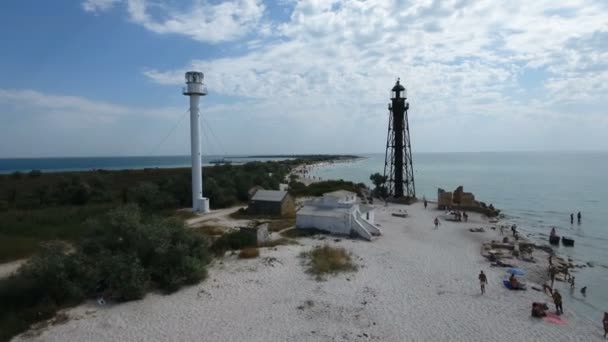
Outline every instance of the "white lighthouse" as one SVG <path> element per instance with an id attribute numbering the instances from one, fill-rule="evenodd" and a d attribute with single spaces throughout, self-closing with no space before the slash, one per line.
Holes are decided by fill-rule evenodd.
<path id="1" fill-rule="evenodd" d="M 209 211 L 209 199 L 203 197 L 203 192 L 201 150 L 199 101 L 201 96 L 207 95 L 207 90 L 203 83 L 204 76 L 202 72 L 190 71 L 185 74 L 186 83 L 187 85 L 183 90 L 183 94 L 190 97 L 190 117 L 191 139 L 192 178 L 192 207 L 194 212 L 202 212 L 204 213 Z"/>

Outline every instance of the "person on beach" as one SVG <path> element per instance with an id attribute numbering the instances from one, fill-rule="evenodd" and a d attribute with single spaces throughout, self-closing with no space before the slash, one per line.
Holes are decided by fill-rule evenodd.
<path id="1" fill-rule="evenodd" d="M 586 285 L 585 287 L 581 288 L 581 294 L 585 297 L 586 297 L 586 293 L 587 287 Z"/>
<path id="2" fill-rule="evenodd" d="M 550 234 L 550 236 L 554 236 L 556 235 L 556 231 L 555 227 L 552 227 Z"/>
<path id="3" fill-rule="evenodd" d="M 571 224 L 573 224 L 574 220 L 574 214 L 572 213 L 570 214 Z"/>
<path id="4" fill-rule="evenodd" d="M 577 214 L 577 221 L 579 225 L 581 222 L 581 220 L 582 216 L 580 210 Z"/>
<path id="5" fill-rule="evenodd" d="M 439 221 L 437 216 L 434 220 L 435 229 L 438 229 Z"/>
<path id="6" fill-rule="evenodd" d="M 485 286 L 487 283 L 487 278 L 483 271 L 481 271 L 478 277 L 479 281 L 480 281 L 481 293 L 484 294 L 485 294 Z"/>
<path id="7" fill-rule="evenodd" d="M 551 284 L 551 288 L 553 288 L 556 275 L 556 271 L 554 267 L 551 267 L 550 270 Z"/>
<path id="8" fill-rule="evenodd" d="M 556 313 L 559 315 L 563 314 L 562 299 L 561 295 L 557 289 L 556 288 L 553 292 L 553 298 L 556 309 Z"/>
<path id="9" fill-rule="evenodd" d="M 426 199 L 424 199 L 424 208 L 427 209 L 427 207 L 428 203 Z"/>
<path id="10" fill-rule="evenodd" d="M 464 222 L 468 222 L 468 215 L 467 213 L 463 211 L 463 214 Z"/>
<path id="11" fill-rule="evenodd" d="M 515 236 L 517 232 L 516 226 L 515 224 L 511 226 L 511 228 L 513 236 Z"/>
<path id="12" fill-rule="evenodd" d="M 571 286 L 571 289 L 574 289 L 575 285 L 575 277 L 571 277 L 569 281 Z"/>
<path id="13" fill-rule="evenodd" d="M 608 334 L 608 312 L 605 312 L 604 315 L 602 323 L 603 323 L 604 331 L 604 337 L 606 340 L 606 338 Z"/>

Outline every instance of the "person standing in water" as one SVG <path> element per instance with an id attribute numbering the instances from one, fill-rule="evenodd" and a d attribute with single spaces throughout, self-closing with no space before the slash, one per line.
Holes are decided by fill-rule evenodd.
<path id="1" fill-rule="evenodd" d="M 485 294 L 485 286 L 487 283 L 487 278 L 483 271 L 481 271 L 478 277 L 478 278 L 480 282 L 481 293 L 484 294 Z"/>
<path id="2" fill-rule="evenodd" d="M 424 200 L 424 207 L 426 210 L 428 203 L 426 199 L 424 199 Z"/>
<path id="3" fill-rule="evenodd" d="M 574 220 L 574 215 L 572 212 L 570 215 L 571 224 L 573 224 Z"/>
<path id="4" fill-rule="evenodd" d="M 582 216 L 580 210 L 577 214 L 577 221 L 579 225 L 581 222 Z"/>

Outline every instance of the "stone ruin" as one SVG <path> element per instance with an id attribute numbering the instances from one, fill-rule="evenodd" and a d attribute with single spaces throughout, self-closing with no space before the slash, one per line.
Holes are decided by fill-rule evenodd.
<path id="1" fill-rule="evenodd" d="M 489 217 L 499 216 L 500 210 L 495 209 L 492 204 L 488 205 L 480 201 L 476 201 L 473 193 L 463 191 L 463 186 L 459 186 L 452 192 L 446 192 L 444 189 L 438 188 L 438 208 L 442 210 L 449 209 L 462 210 L 476 212 L 484 214 Z"/>

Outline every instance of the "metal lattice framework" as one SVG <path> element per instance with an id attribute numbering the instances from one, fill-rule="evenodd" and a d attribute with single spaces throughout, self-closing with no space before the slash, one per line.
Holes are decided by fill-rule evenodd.
<path id="1" fill-rule="evenodd" d="M 396 199 L 407 198 L 415 198 L 415 187 L 408 118 L 408 113 L 409 105 L 405 88 L 401 85 L 398 79 L 392 90 L 391 102 L 388 107 L 389 111 L 389 119 L 385 159 L 384 175 L 386 178 L 385 186 L 388 192 L 388 196 Z"/>

